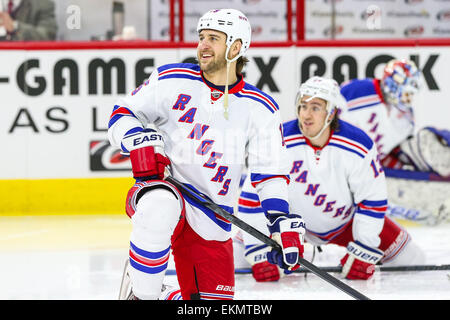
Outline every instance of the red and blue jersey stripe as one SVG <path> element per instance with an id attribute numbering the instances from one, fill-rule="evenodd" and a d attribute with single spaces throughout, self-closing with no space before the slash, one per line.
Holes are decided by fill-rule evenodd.
<path id="1" fill-rule="evenodd" d="M 270 179 L 279 178 L 285 179 L 287 182 L 288 183 L 290 182 L 290 178 L 289 175 L 271 175 L 255 173 L 252 173 L 250 177 L 252 186 L 255 187 L 259 184 L 266 181 Z"/>
<path id="2" fill-rule="evenodd" d="M 279 110 L 279 106 L 278 105 L 272 97 L 260 90 L 254 86 L 246 83 L 242 89 L 238 92 L 234 93 L 234 95 L 240 98 L 247 98 L 251 99 L 260 103 L 272 113 L 274 113 Z"/>
<path id="3" fill-rule="evenodd" d="M 370 200 L 365 200 L 360 203 L 359 203 L 357 208 L 356 213 L 366 215 L 374 218 L 378 218 L 380 219 L 384 218 L 387 208 L 388 203 L 387 200 L 372 201 Z"/>
<path id="4" fill-rule="evenodd" d="M 343 224 L 331 230 L 324 232 L 315 232 L 307 228 L 306 227 L 307 232 L 325 242 L 329 242 L 330 241 L 339 235 L 346 230 L 347 226 L 352 223 L 353 219 L 348 222 L 346 222 Z"/>
<path id="5" fill-rule="evenodd" d="M 202 77 L 202 73 L 199 65 L 187 63 L 177 63 L 175 64 L 168 64 L 158 68 L 158 80 L 171 79 L 177 78 L 180 79 L 187 79 L 201 81 L 208 85 L 208 82 Z M 279 108 L 279 107 L 275 100 L 269 95 L 252 85 L 245 83 L 241 80 L 242 84 L 240 83 L 237 85 L 235 90 L 230 90 L 229 93 L 241 98 L 248 98 L 260 103 L 272 113 L 275 113 Z"/>
<path id="6" fill-rule="evenodd" d="M 260 204 L 266 215 L 273 211 L 286 213 L 287 215 L 289 212 L 289 204 L 286 200 L 277 198 L 271 198 L 262 200 Z M 289 175 L 269 175 L 254 173 L 253 172 L 250 176 L 252 186 L 255 187 L 259 184 L 268 180 L 276 178 L 280 178 L 285 179 L 289 185 L 290 179 Z"/>
<path id="7" fill-rule="evenodd" d="M 383 102 L 383 100 L 379 86 L 379 82 L 375 79 L 368 78 L 366 79 L 355 79 L 343 84 L 341 87 L 341 94 L 346 98 L 347 102 L 348 111 L 352 111 L 365 108 L 371 107 Z"/>
<path id="8" fill-rule="evenodd" d="M 115 105 L 111 114 L 108 125 L 108 128 L 111 128 L 114 123 L 115 123 L 121 118 L 125 116 L 130 116 L 136 118 L 137 118 L 133 112 L 129 109 L 125 107 L 117 105 Z"/>
<path id="9" fill-rule="evenodd" d="M 158 68 L 158 80 L 171 79 L 177 78 L 180 79 L 188 79 L 192 80 L 203 81 L 202 78 L 200 68 L 198 65 L 187 63 L 177 63 L 175 64 L 169 64 L 162 66 Z"/>
<path id="10" fill-rule="evenodd" d="M 362 158 L 364 158 L 373 145 L 373 142 L 368 135 L 361 130 L 344 121 L 339 120 L 339 130 L 333 133 L 328 142 L 327 145 L 351 152 Z M 294 119 L 283 124 L 283 129 L 286 146 L 288 148 L 309 144 L 306 137 L 302 135 L 299 125 L 298 120 Z"/>
<path id="11" fill-rule="evenodd" d="M 372 139 L 362 130 L 342 120 L 339 120 L 339 130 L 333 133 L 329 141 L 328 145 L 342 149 L 353 153 L 357 155 L 364 159 L 369 150 L 373 147 L 374 143 Z"/>
<path id="12" fill-rule="evenodd" d="M 307 144 L 305 138 L 302 134 L 300 130 L 298 120 L 296 119 L 283 123 L 283 128 L 284 140 L 286 144 L 286 148 L 291 148 L 296 146 L 303 145 Z"/>
<path id="13" fill-rule="evenodd" d="M 254 193 L 246 192 L 242 191 L 240 195 L 238 202 L 238 211 L 245 214 L 260 213 L 264 212 L 264 211 L 261 206 L 258 195 Z"/>
<path id="14" fill-rule="evenodd" d="M 263 212 L 267 214 L 273 211 L 286 213 L 287 215 L 289 212 L 289 204 L 286 200 L 277 198 L 270 198 L 260 201 L 258 195 L 255 193 L 245 192 L 241 192 L 241 194 L 238 203 L 238 210 L 243 213 L 256 213 Z M 256 187 L 256 185 L 264 181 L 275 178 L 281 178 L 286 179 L 289 184 L 289 176 L 283 175 L 273 175 L 251 174 L 250 176 L 253 186 Z"/>

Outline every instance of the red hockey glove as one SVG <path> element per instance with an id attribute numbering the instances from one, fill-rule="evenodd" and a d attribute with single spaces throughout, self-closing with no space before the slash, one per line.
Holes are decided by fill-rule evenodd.
<path id="1" fill-rule="evenodd" d="M 370 248 L 357 241 L 355 242 L 348 242 L 347 249 L 348 253 L 341 259 L 342 271 L 342 275 L 346 278 L 352 280 L 367 280 L 374 274 L 375 268 L 376 263 L 381 260 L 383 256 L 383 252 L 377 249 Z"/>
<path id="2" fill-rule="evenodd" d="M 257 282 L 266 282 L 277 281 L 280 279 L 281 275 L 280 271 L 278 266 L 270 263 L 267 260 L 256 264 L 252 266 L 252 274 L 254 278 Z"/>
<path id="3" fill-rule="evenodd" d="M 143 131 L 125 136 L 122 141 L 122 149 L 125 153 L 129 153 L 134 178 L 143 180 L 158 179 L 164 179 L 165 175 L 167 174 L 166 167 L 170 165 L 170 161 L 166 156 L 164 152 L 164 144 L 162 135 L 155 130 L 151 129 L 147 129 Z"/>
<path id="4" fill-rule="evenodd" d="M 271 251 L 271 247 L 262 243 L 261 245 L 251 245 L 246 248 L 245 253 L 245 257 L 246 259 L 252 267 L 252 274 L 254 278 L 257 282 L 264 282 L 277 281 L 286 274 L 290 272 L 284 272 L 285 270 L 280 269 L 277 265 L 269 263 L 267 260 L 267 253 Z"/>

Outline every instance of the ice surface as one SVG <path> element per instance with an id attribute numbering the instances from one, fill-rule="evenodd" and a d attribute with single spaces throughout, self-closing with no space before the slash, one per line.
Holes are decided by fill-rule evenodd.
<path id="1" fill-rule="evenodd" d="M 90 216 L 73 216 L 0 217 L 0 300 L 117 300 L 124 263 L 128 255 L 128 246 L 131 227 L 129 219 L 125 216 L 114 215 Z M 450 271 L 421 271 L 419 272 L 378 272 L 370 281 L 350 281 L 341 279 L 337 273 L 333 275 L 370 298 L 376 300 L 450 300 Z M 313 274 L 292 274 L 275 283 L 256 283 L 250 274 L 236 274 L 236 288 L 235 299 L 242 300 L 343 300 L 354 299 Z M 406 226 L 412 237 L 427 253 L 427 264 L 450 264 L 450 223 L 434 226 L 421 226 L 409 223 Z M 343 249 L 335 246 L 325 246 L 322 253 L 316 252 L 313 263 L 319 266 L 336 266 L 343 254 Z M 176 275 L 166 276 L 165 283 L 177 285 Z M 312 255 L 312 249 L 308 247 L 305 256 L 308 260 Z"/>

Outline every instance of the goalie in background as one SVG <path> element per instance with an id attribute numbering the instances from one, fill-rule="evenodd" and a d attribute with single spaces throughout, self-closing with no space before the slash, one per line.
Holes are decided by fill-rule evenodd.
<path id="1" fill-rule="evenodd" d="M 422 264 L 425 260 L 424 252 L 412 241 L 408 232 L 401 226 L 385 215 L 388 203 L 385 177 L 384 172 L 378 160 L 376 146 L 370 137 L 359 128 L 339 119 L 337 110 L 346 103 L 335 80 L 318 77 L 313 77 L 300 86 L 295 102 L 299 118 L 283 124 L 283 133 L 289 157 L 290 165 L 289 204 L 291 209 L 301 212 L 306 227 L 305 242 L 316 246 L 333 244 L 346 248 L 346 253 L 340 261 L 343 268 L 342 276 L 348 279 L 369 279 L 374 273 L 376 264 L 391 265 L 403 265 Z M 275 281 L 288 272 L 284 272 L 265 257 L 270 248 L 253 237 L 244 233 L 242 242 L 235 241 L 235 252 L 242 252 L 241 259 L 245 258 L 251 266 L 254 278 L 258 281 Z M 259 197 L 247 178 L 244 182 L 239 200 L 238 213 L 240 218 L 263 233 L 265 229 L 265 210 L 261 207 Z M 242 262 L 235 257 L 236 267 Z M 246 246 L 239 248 L 239 244 Z"/>
<path id="2" fill-rule="evenodd" d="M 348 102 L 341 108 L 340 117 L 365 131 L 372 139 L 376 143 L 382 166 L 390 171 L 385 171 L 388 178 L 394 175 L 397 179 L 389 179 L 388 186 L 390 203 L 387 214 L 403 219 L 434 225 L 446 220 L 450 215 L 450 194 L 443 194 L 441 184 L 450 181 L 450 130 L 429 127 L 417 128 L 415 124 L 414 107 L 414 97 L 420 91 L 421 76 L 420 72 L 413 61 L 393 59 L 385 65 L 382 79 L 353 79 L 341 85 L 341 93 Z M 431 176 L 438 182 L 428 183 Z M 418 180 L 411 179 L 417 176 L 424 177 Z M 417 197 L 418 191 L 423 197 Z"/>
<path id="3" fill-rule="evenodd" d="M 347 101 L 347 105 L 343 107 L 340 113 L 341 118 L 364 130 L 376 143 L 382 165 L 386 168 L 411 170 L 435 173 L 442 177 L 450 177 L 450 131 L 431 127 L 415 128 L 413 100 L 420 88 L 421 76 L 420 72 L 413 61 L 393 59 L 385 65 L 382 79 L 353 79 L 341 85 L 341 92 Z"/>

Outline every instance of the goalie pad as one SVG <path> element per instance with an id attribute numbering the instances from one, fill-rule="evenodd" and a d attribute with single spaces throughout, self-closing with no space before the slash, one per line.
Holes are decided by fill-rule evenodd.
<path id="1" fill-rule="evenodd" d="M 436 225 L 446 221 L 450 221 L 450 178 L 439 177 L 437 174 L 433 173 L 420 172 L 407 170 L 401 170 L 385 169 L 386 178 L 388 193 L 388 203 L 393 206 L 393 211 L 388 207 L 386 214 L 394 218 L 404 219 L 424 223 L 430 225 Z M 409 213 L 407 208 L 413 208 Z M 420 212 L 416 216 L 415 211 Z M 416 221 L 417 217 L 420 221 Z M 403 213 L 398 212 L 403 210 Z"/>
<path id="2" fill-rule="evenodd" d="M 412 164 L 420 171 L 432 171 L 444 177 L 450 176 L 450 132 L 446 130 L 440 130 L 429 127 L 424 127 L 416 135 L 402 143 L 400 147 L 403 153 L 407 155 Z"/>

